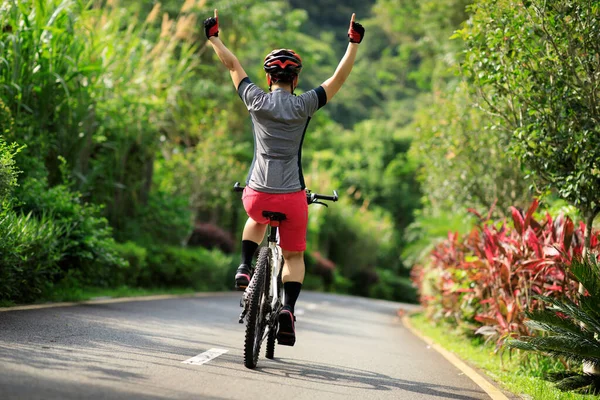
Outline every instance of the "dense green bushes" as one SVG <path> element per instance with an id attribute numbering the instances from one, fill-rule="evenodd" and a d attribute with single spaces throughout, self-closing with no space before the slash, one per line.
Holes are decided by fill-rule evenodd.
<path id="1" fill-rule="evenodd" d="M 413 126 L 418 134 L 410 153 L 421 166 L 419 177 L 425 192 L 424 209 L 410 228 L 408 240 L 414 242 L 404 253 L 426 266 L 414 271 L 420 285 L 421 297 L 432 319 L 445 321 L 471 335 L 475 331 L 496 341 L 499 348 L 509 336 L 532 334 L 524 323 L 526 312 L 544 307 L 535 294 L 575 300 L 579 283 L 572 278 L 569 266 L 572 257 L 588 254 L 598 245 L 597 233 L 593 232 L 594 222 L 600 210 L 598 156 L 600 137 L 596 121 L 600 111 L 596 97 L 597 92 L 599 48 L 591 43 L 597 43 L 598 3 L 582 1 L 545 1 L 481 0 L 475 1 L 447 0 L 443 13 L 438 29 L 427 29 L 437 11 L 427 10 L 427 0 L 412 8 L 411 20 L 419 20 L 416 30 L 428 31 L 420 41 L 422 47 L 444 49 L 443 56 L 435 57 L 430 95 L 422 98 Z M 576 226 L 567 218 L 522 214 L 510 205 L 523 210 L 526 200 L 536 195 L 552 201 L 556 196 L 568 201 L 585 224 Z M 472 231 L 463 229 L 470 219 L 465 215 L 467 208 L 494 209 L 487 217 L 480 217 Z M 499 220 L 512 214 L 515 224 L 513 228 Z M 600 367 L 586 371 L 598 378 Z M 556 336 L 542 340 L 556 345 Z M 574 348 L 578 339 L 569 333 Z M 397 20 L 406 21 L 401 13 Z"/>
<path id="2" fill-rule="evenodd" d="M 123 228 L 117 232 L 117 237 L 122 240 L 127 240 L 133 238 L 139 243 L 146 245 L 156 243 L 168 245 L 184 245 L 192 230 L 192 212 L 189 206 L 188 200 L 182 196 L 177 196 L 158 190 L 154 190 L 150 195 L 147 204 L 138 206 L 131 218 L 125 221 Z"/>
<path id="3" fill-rule="evenodd" d="M 417 293 L 417 289 L 411 280 L 407 277 L 399 276 L 399 274 L 389 269 L 377 269 L 377 282 L 368 289 L 368 295 L 371 297 L 400 302 L 414 303 L 418 301 Z"/>
<path id="4" fill-rule="evenodd" d="M 338 203 L 332 204 L 328 209 L 312 206 L 309 215 L 309 222 L 308 245 L 309 251 L 318 251 L 325 255 L 336 265 L 335 269 L 340 276 L 351 283 L 347 290 L 352 294 L 368 296 L 370 286 L 379 281 L 376 267 L 381 266 L 381 269 L 387 269 L 396 275 L 400 269 L 399 260 L 395 258 L 393 246 L 395 237 L 394 226 L 390 215 L 378 209 L 371 210 L 366 207 L 359 207 L 352 205 L 348 199 L 343 199 Z"/>
<path id="5" fill-rule="evenodd" d="M 195 46 L 188 30 L 193 22 L 186 14 L 176 21 L 165 17 L 157 30 L 151 18 L 144 22 L 128 9 L 109 4 L 102 8 L 79 1 L 63 2 L 53 0 L 45 2 L 8 2 L 0 15 L 0 24 L 3 28 L 0 79 L 0 195 L 3 205 L 0 228 L 3 238 L 0 254 L 1 300 L 32 301 L 50 292 L 55 285 L 91 287 L 148 284 L 163 267 L 155 262 L 153 274 L 126 251 L 130 264 L 118 255 L 122 247 L 113 240 L 113 226 L 117 228 L 121 239 L 134 238 L 144 243 L 182 244 L 192 228 L 188 200 L 162 191 L 150 192 L 153 164 L 157 154 L 160 134 L 171 127 L 171 111 L 179 106 L 174 102 L 196 59 L 191 52 Z M 4 201 L 16 185 L 15 161 L 23 172 L 10 205 Z M 7 145 L 5 141 L 28 144 L 15 160 L 18 144 Z M 180 265 L 188 274 L 195 269 L 183 260 Z M 178 257 L 172 257 L 168 264 L 175 265 Z"/>
<path id="6" fill-rule="evenodd" d="M 188 249 L 175 246 L 160 246 L 149 250 L 132 242 L 127 242 L 122 244 L 114 243 L 107 249 L 117 262 L 111 264 L 90 261 L 87 267 L 79 267 L 73 260 L 66 258 L 68 243 L 63 237 L 65 227 L 55 224 L 52 217 L 33 218 L 31 214 L 25 217 L 12 211 L 0 218 L 0 234 L 8 239 L 0 243 L 0 300 L 19 303 L 32 302 L 40 298 L 48 297 L 55 298 L 54 288 L 60 288 L 68 296 L 71 290 L 90 288 L 114 288 L 119 287 L 164 289 L 171 288 L 192 289 L 198 291 L 211 291 L 230 290 L 232 286 L 232 279 L 236 266 L 230 257 L 217 250 L 208 250 L 200 248 Z"/>
<path id="7" fill-rule="evenodd" d="M 11 210 L 5 210 L 0 216 L 0 280 L 0 300 L 12 300 L 18 302 L 29 302 L 34 300 L 50 287 L 60 273 L 59 264 L 67 244 L 61 238 L 65 232 L 65 227 L 55 223 L 52 214 L 44 214 L 36 218 L 32 214 L 24 215 Z"/>
<path id="8" fill-rule="evenodd" d="M 19 189 L 20 194 L 18 203 L 5 210 L 0 223 L 0 237 L 5 238 L 0 246 L 0 273 L 4 276 L 0 299 L 21 302 L 32 301 L 66 277 L 85 286 L 100 286 L 107 287 L 113 283 L 115 271 L 126 266 L 125 262 L 119 257 L 114 248 L 115 244 L 108 222 L 101 214 L 101 207 L 83 202 L 80 194 L 69 189 L 67 185 L 62 184 L 49 188 L 44 179 L 35 181 L 30 180 L 23 183 Z"/>
<path id="9" fill-rule="evenodd" d="M 79 193 L 73 191 L 65 184 L 48 187 L 43 180 L 24 182 L 21 197 L 22 205 L 15 209 L 25 213 L 30 213 L 35 216 L 46 215 L 51 215 L 54 224 L 62 230 L 63 234 L 58 237 L 63 244 L 63 249 L 59 263 L 60 270 L 66 274 L 75 274 L 82 284 L 101 286 L 106 286 L 110 284 L 113 269 L 123 268 L 124 263 L 115 253 L 113 247 L 115 242 L 112 236 L 112 230 L 107 221 L 102 215 L 102 207 L 85 202 Z"/>
<path id="10" fill-rule="evenodd" d="M 175 246 L 158 246 L 147 249 L 132 242 L 115 245 L 119 255 L 128 261 L 128 266 L 121 271 L 118 284 L 134 287 L 163 288 L 173 287 L 184 288 L 191 288 L 198 291 L 209 291 L 228 290 L 232 288 L 232 277 L 236 268 L 232 257 L 228 256 L 217 250 L 209 250 L 201 248 L 183 248 Z"/>
<path id="11" fill-rule="evenodd" d="M 114 275 L 114 283 L 118 286 L 129 285 L 134 287 L 138 286 L 139 278 L 144 274 L 145 274 L 148 267 L 148 250 L 145 248 L 133 242 L 130 241 L 122 243 L 116 243 L 113 247 L 119 256 L 126 261 L 126 266 L 118 270 Z"/>

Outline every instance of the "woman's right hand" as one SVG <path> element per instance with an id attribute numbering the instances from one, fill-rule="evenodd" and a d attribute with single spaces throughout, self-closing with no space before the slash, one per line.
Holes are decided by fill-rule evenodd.
<path id="1" fill-rule="evenodd" d="M 207 18 L 204 22 L 205 33 L 208 40 L 212 37 L 218 37 L 219 30 L 218 19 L 218 13 L 216 8 L 214 11 L 214 17 Z"/>
<path id="2" fill-rule="evenodd" d="M 365 29 L 360 23 L 356 23 L 355 20 L 355 13 L 353 13 L 351 18 L 350 25 L 348 33 L 349 41 L 352 43 L 361 43 L 363 39 L 365 33 Z"/>

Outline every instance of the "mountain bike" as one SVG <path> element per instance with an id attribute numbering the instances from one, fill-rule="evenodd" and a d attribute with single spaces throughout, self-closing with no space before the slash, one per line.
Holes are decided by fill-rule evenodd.
<path id="1" fill-rule="evenodd" d="M 278 227 L 286 218 L 285 214 L 269 211 L 263 211 L 263 216 L 270 221 L 267 234 L 268 241 L 267 246 L 260 247 L 255 269 L 249 284 L 242 296 L 240 303 L 243 310 L 239 317 L 239 323 L 246 321 L 244 348 L 244 365 L 248 368 L 252 369 L 256 367 L 262 342 L 267 338 L 266 355 L 267 359 L 273 359 L 278 325 L 278 315 L 283 306 L 283 294 L 282 273 L 284 261 L 281 249 L 278 244 Z M 334 190 L 332 196 L 318 194 L 305 190 L 308 204 L 328 205 L 319 200 L 336 202 L 339 194 Z M 243 189 L 237 181 L 234 186 L 234 191 L 242 193 Z"/>

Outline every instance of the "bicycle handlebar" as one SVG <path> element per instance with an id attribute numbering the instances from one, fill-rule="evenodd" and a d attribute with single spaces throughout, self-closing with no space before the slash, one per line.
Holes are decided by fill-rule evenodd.
<path id="1" fill-rule="evenodd" d="M 310 193 L 310 191 L 307 191 L 307 199 L 310 205 L 311 204 L 317 202 L 317 200 L 322 200 L 335 202 L 338 201 L 339 195 L 338 197 L 338 193 L 335 189 L 333 192 L 333 196 L 323 195 L 315 193 Z"/>
<path id="2" fill-rule="evenodd" d="M 320 200 L 337 202 L 339 198 L 338 193 L 335 189 L 333 192 L 333 196 L 319 194 L 317 193 L 311 193 L 310 190 L 306 190 L 307 200 L 308 204 L 316 204 L 327 205 L 318 201 Z M 240 185 L 239 181 L 234 184 L 233 190 L 236 192 L 243 192 L 244 188 Z"/>

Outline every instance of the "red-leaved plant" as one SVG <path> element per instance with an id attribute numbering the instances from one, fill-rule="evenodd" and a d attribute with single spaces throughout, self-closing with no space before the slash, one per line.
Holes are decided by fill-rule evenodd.
<path id="1" fill-rule="evenodd" d="M 419 288 L 420 300 L 431 318 L 444 319 L 473 332 L 495 339 L 498 349 L 508 337 L 530 334 L 524 323 L 524 311 L 544 307 L 532 296 L 538 294 L 553 297 L 567 296 L 574 299 L 579 285 L 566 271 L 572 257 L 582 253 L 585 228 L 583 222 L 577 227 L 569 218 L 561 214 L 554 220 L 547 212 L 540 222 L 533 217 L 539 203 L 536 199 L 526 213 L 511 207 L 513 226 L 508 225 L 505 221 L 490 221 L 491 209 L 487 219 L 473 210 L 468 210 L 479 217 L 479 222 L 467 236 L 460 238 L 456 233 L 449 233 L 447 239 L 435 247 L 426 266 L 416 267 L 413 271 L 413 280 Z M 598 233 L 592 237 L 592 248 L 598 248 Z"/>

